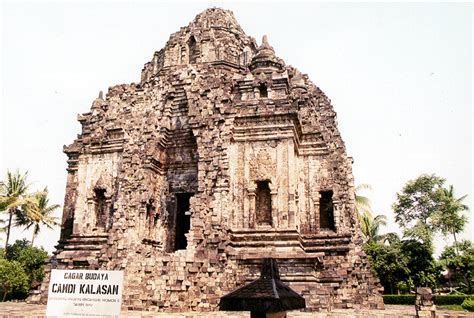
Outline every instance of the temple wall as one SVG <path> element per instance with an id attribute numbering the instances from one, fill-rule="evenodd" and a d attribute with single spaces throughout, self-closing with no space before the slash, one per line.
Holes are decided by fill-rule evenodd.
<path id="1" fill-rule="evenodd" d="M 337 129 L 336 115 L 327 97 L 304 75 L 278 58 L 265 37 L 258 49 L 254 39 L 246 35 L 235 20 L 231 12 L 213 8 L 197 16 L 193 22 L 172 35 L 163 49 L 155 53 L 143 69 L 140 84 L 111 86 L 104 99 L 101 92 L 89 112 L 78 116 L 83 129 L 75 142 L 64 149 L 69 158 L 61 240 L 56 253 L 56 263 L 47 267 L 121 270 L 125 272 L 123 305 L 131 309 L 161 311 L 216 310 L 220 296 L 258 276 L 262 257 L 272 257 L 278 260 L 283 281 L 304 295 L 310 310 L 337 308 L 382 306 L 377 279 L 371 272 L 362 250 L 354 208 L 354 189 L 351 164 Z M 39 301 L 46 301 L 47 277 L 42 286 Z"/>
<path id="2" fill-rule="evenodd" d="M 75 218 L 73 234 L 89 235 L 96 232 L 101 232 L 105 231 L 105 227 L 110 227 L 108 224 L 109 220 L 110 208 L 115 191 L 115 181 L 118 175 L 118 171 L 121 159 L 120 153 L 105 153 L 107 154 L 85 155 L 80 155 L 77 173 L 77 178 L 82 181 L 77 184 L 77 197 L 75 207 Z M 105 222 L 101 225 L 98 224 L 97 206 L 97 199 L 95 191 L 104 191 L 103 204 L 104 204 L 102 213 L 105 213 Z"/>

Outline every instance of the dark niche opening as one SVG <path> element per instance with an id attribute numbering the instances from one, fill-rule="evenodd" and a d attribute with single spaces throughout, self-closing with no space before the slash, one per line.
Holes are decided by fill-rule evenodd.
<path id="1" fill-rule="evenodd" d="M 248 52 L 246 51 L 244 51 L 242 55 L 242 63 L 245 67 L 248 63 Z"/>
<path id="2" fill-rule="evenodd" d="M 106 205 L 107 207 L 105 192 L 106 194 L 106 189 L 96 188 L 94 191 L 95 210 L 96 220 L 96 226 L 99 227 L 104 227 L 105 229 L 107 216 L 106 211 Z"/>
<path id="3" fill-rule="evenodd" d="M 320 194 L 319 206 L 320 212 L 320 229 L 326 229 L 335 230 L 334 219 L 333 196 L 333 190 L 328 190 L 326 191 L 321 191 Z"/>
<path id="4" fill-rule="evenodd" d="M 146 215 L 147 225 L 149 230 L 152 230 L 156 225 L 158 218 L 158 214 L 157 216 L 156 210 L 153 199 L 150 199 L 146 204 Z"/>
<path id="5" fill-rule="evenodd" d="M 197 62 L 198 53 L 196 40 L 195 40 L 194 36 L 191 36 L 188 41 L 188 49 L 189 59 L 189 63 L 192 64 Z"/>
<path id="6" fill-rule="evenodd" d="M 176 193 L 176 211 L 175 234 L 175 239 L 174 250 L 186 249 L 187 245 L 187 240 L 185 234 L 189 233 L 190 227 L 190 221 L 191 217 L 189 209 L 190 207 L 190 199 L 193 195 L 193 193 Z"/>
<path id="7" fill-rule="evenodd" d="M 74 214 L 74 208 L 69 207 L 67 210 L 67 216 L 62 226 L 61 235 L 61 240 L 69 239 L 73 232 Z"/>
<path id="8" fill-rule="evenodd" d="M 272 210 L 271 201 L 271 194 L 269 186 L 269 181 L 267 180 L 265 181 L 257 181 L 256 198 L 256 208 L 255 206 L 256 220 L 258 225 L 272 225 L 272 217 L 271 208 Z"/>
<path id="9" fill-rule="evenodd" d="M 263 98 L 267 98 L 268 96 L 268 92 L 267 85 L 264 83 L 260 83 L 259 88 L 260 97 Z"/>
<path id="10" fill-rule="evenodd" d="M 78 260 L 74 260 L 73 263 L 73 267 L 76 269 L 89 269 L 89 265 L 90 265 L 88 261 L 87 260 L 83 261 Z"/>

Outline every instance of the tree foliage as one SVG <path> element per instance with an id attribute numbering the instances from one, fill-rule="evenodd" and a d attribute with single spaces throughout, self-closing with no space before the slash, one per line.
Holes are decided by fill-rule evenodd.
<path id="1" fill-rule="evenodd" d="M 432 250 L 430 246 L 415 240 L 400 240 L 393 232 L 390 239 L 391 244 L 383 244 L 375 242 L 371 242 L 364 245 L 364 250 L 368 256 L 372 268 L 377 274 L 384 288 L 384 292 L 390 294 L 395 294 L 401 292 L 408 292 L 413 291 L 416 287 L 425 286 L 435 288 L 440 270 L 435 261 L 432 255 Z"/>
<path id="2" fill-rule="evenodd" d="M 7 176 L 5 181 L 0 181 L 0 211 L 6 211 L 8 216 L 7 224 L 0 231 L 6 231 L 7 233 L 4 252 L 9 243 L 10 233 L 12 226 L 23 226 L 27 229 L 32 229 L 32 237 L 31 244 L 33 244 L 36 237 L 40 231 L 42 225 L 50 228 L 59 224 L 56 217 L 52 214 L 60 205 L 49 203 L 47 187 L 42 191 L 32 193 L 28 192 L 27 173 L 21 174 L 18 170 L 13 173 L 7 170 Z M 5 223 L 1 219 L 0 223 Z"/>
<path id="3" fill-rule="evenodd" d="M 439 259 L 441 266 L 448 271 L 448 275 L 450 282 L 456 286 L 459 291 L 472 295 L 474 283 L 474 246 L 472 242 L 468 240 L 464 240 L 445 247 Z"/>
<path id="4" fill-rule="evenodd" d="M 445 235 L 452 234 L 456 242 L 456 234 L 461 232 L 467 222 L 467 216 L 460 214 L 469 208 L 461 202 L 467 197 L 455 198 L 452 184 L 449 188 L 444 188 L 445 179 L 437 176 L 433 174 L 429 175 L 424 174 L 413 180 L 409 180 L 403 188 L 397 195 L 396 201 L 392 206 L 395 216 L 395 220 L 404 230 L 404 236 L 411 239 L 415 239 L 426 244 L 431 244 L 435 232 L 440 232 Z"/>
<path id="5" fill-rule="evenodd" d="M 28 240 L 26 239 L 22 239 L 24 240 L 16 240 L 14 244 L 10 245 L 8 245 L 6 251 L 1 255 L 5 255 L 5 258 L 9 260 L 18 260 L 22 251 L 26 249 L 30 244 Z"/>
<path id="6" fill-rule="evenodd" d="M 368 256 L 372 269 L 376 271 L 386 293 L 411 292 L 417 287 L 429 287 L 434 288 L 438 285 L 442 268 L 449 270 L 451 277 L 464 292 L 472 293 L 474 270 L 474 256 L 472 244 L 463 242 L 462 246 L 457 243 L 456 234 L 462 231 L 467 221 L 466 215 L 461 214 L 469 208 L 462 203 L 466 196 L 456 197 L 452 186 L 444 187 L 444 179 L 435 175 L 421 175 L 413 180 L 409 180 L 398 194 L 396 201 L 392 206 L 395 216 L 395 220 L 404 230 L 402 240 L 394 233 L 379 235 L 379 228 L 385 224 L 385 218 L 381 216 L 372 217 L 369 213 L 358 214 L 365 243 L 364 250 Z M 434 258 L 433 237 L 435 232 L 440 232 L 445 235 L 453 235 L 455 243 L 444 251 L 438 263 Z"/>
<path id="7" fill-rule="evenodd" d="M 432 246 L 434 233 L 431 227 L 427 224 L 422 222 L 423 221 L 418 221 L 411 227 L 405 228 L 403 233 L 405 238 L 410 239 L 416 240 L 425 244 L 428 246 Z"/>
<path id="8" fill-rule="evenodd" d="M 399 289 L 399 282 L 409 281 L 410 270 L 408 267 L 408 260 L 402 253 L 400 244 L 395 244 L 387 245 L 371 242 L 363 246 L 364 250 L 368 257 L 372 268 L 377 274 L 381 283 L 384 287 L 384 292 L 389 294 L 398 293 Z"/>
<path id="9" fill-rule="evenodd" d="M 408 259 L 407 265 L 410 270 L 410 280 L 414 288 L 415 287 L 430 287 L 433 289 L 436 287 L 440 269 L 433 256 L 433 249 L 430 245 L 414 240 L 408 239 L 410 240 L 402 240 L 401 249 L 402 254 Z"/>
<path id="10" fill-rule="evenodd" d="M 442 189 L 440 195 L 440 202 L 438 210 L 433 214 L 432 221 L 433 225 L 440 230 L 443 235 L 453 235 L 454 241 L 456 244 L 457 242 L 456 234 L 462 232 L 468 220 L 466 216 L 460 213 L 469 210 L 468 206 L 461 202 L 467 197 L 467 194 L 457 199 L 454 194 L 454 190 L 451 184 L 448 189 Z M 456 245 L 454 245 L 455 249 Z"/>
<path id="11" fill-rule="evenodd" d="M 5 249 L 7 247 L 9 240 L 12 222 L 12 218 L 14 214 L 20 211 L 20 207 L 24 204 L 29 201 L 30 197 L 28 194 L 27 173 L 21 174 L 18 170 L 13 173 L 7 170 L 7 177 L 5 182 L 0 182 L 0 211 L 6 211 L 8 215 L 8 222 L 5 229 L 7 233 L 5 245 Z"/>
<path id="12" fill-rule="evenodd" d="M 33 245 L 36 237 L 40 230 L 40 226 L 43 225 L 51 229 L 56 225 L 60 225 L 57 220 L 58 218 L 53 215 L 54 211 L 60 207 L 58 204 L 49 205 L 48 190 L 46 187 L 42 192 L 38 192 L 33 195 L 31 200 L 22 207 L 22 211 L 18 210 L 15 212 L 16 218 L 15 226 L 23 226 L 27 229 L 33 228 L 31 244 Z"/>
<path id="13" fill-rule="evenodd" d="M 383 242 L 394 233 L 380 234 L 380 227 L 387 225 L 387 217 L 384 215 L 376 215 L 374 218 L 371 203 L 369 198 L 360 194 L 360 191 L 365 190 L 372 190 L 371 186 L 367 184 L 359 184 L 355 189 L 355 205 L 360 227 L 364 241 L 364 243 L 379 242 Z"/>
<path id="14" fill-rule="evenodd" d="M 372 213 L 371 202 L 369 198 L 360 194 L 361 191 L 366 190 L 370 190 L 372 189 L 370 185 L 368 184 L 359 184 L 355 189 L 355 206 L 356 212 L 358 215 L 362 215 L 367 214 L 371 216 Z"/>
<path id="15" fill-rule="evenodd" d="M 402 227 L 406 227 L 414 221 L 419 221 L 425 224 L 428 224 L 428 219 L 438 208 L 440 201 L 440 192 L 445 181 L 446 180 L 435 175 L 428 175 L 424 174 L 413 180 L 409 180 L 403 188 L 401 192 L 396 195 L 396 202 L 391 206 L 395 214 L 395 221 Z"/>
<path id="16" fill-rule="evenodd" d="M 387 224 L 387 220 L 386 216 L 382 215 L 378 215 L 374 217 L 368 212 L 364 212 L 364 214 L 359 214 L 359 221 L 363 237 L 365 243 L 382 242 L 386 239 L 388 234 L 380 234 L 380 230 L 381 226 L 385 226 Z"/>
<path id="17" fill-rule="evenodd" d="M 40 283 L 44 276 L 44 263 L 48 253 L 42 248 L 37 248 L 32 246 L 28 240 L 24 239 L 22 240 L 18 240 L 12 245 L 8 245 L 6 252 L 1 251 L 1 255 L 5 255 L 4 261 L 7 261 L 14 264 L 15 266 L 19 265 L 26 275 L 27 287 L 26 291 L 23 289 L 16 289 L 11 291 L 9 298 L 22 298 L 26 297 L 28 290 L 35 287 Z M 16 272 L 21 272 L 20 270 L 16 269 Z"/>
<path id="18" fill-rule="evenodd" d="M 10 261 L 6 259 L 0 259 L 0 288 L 2 292 L 2 300 L 5 301 L 8 295 L 18 294 L 22 295 L 27 293 L 29 289 L 28 277 L 21 263 L 17 261 Z"/>

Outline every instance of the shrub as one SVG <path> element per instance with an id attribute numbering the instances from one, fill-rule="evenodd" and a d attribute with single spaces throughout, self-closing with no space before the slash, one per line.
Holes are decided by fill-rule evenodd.
<path id="1" fill-rule="evenodd" d="M 461 305 L 465 299 L 467 299 L 472 298 L 468 295 L 434 295 L 434 303 L 437 305 Z"/>
<path id="2" fill-rule="evenodd" d="M 470 299 L 466 298 L 463 302 L 461 306 L 462 306 L 462 308 L 471 312 L 474 312 L 474 299 Z"/>
<path id="3" fill-rule="evenodd" d="M 22 299 L 27 297 L 29 289 L 37 287 L 41 282 L 44 276 L 44 263 L 48 253 L 42 248 L 32 247 L 28 240 L 18 240 L 12 245 L 8 245 L 5 254 L 5 249 L 0 249 L 0 299 Z M 26 285 L 24 284 L 26 276 Z"/>
<path id="4" fill-rule="evenodd" d="M 0 259 L 0 287 L 2 294 L 2 298 L 3 302 L 8 296 L 16 295 L 13 297 L 17 298 L 26 297 L 29 287 L 28 277 L 20 263 L 16 261 L 9 261 L 4 259 Z"/>
<path id="5" fill-rule="evenodd" d="M 40 283 L 44 276 L 44 266 L 45 260 L 47 256 L 47 252 L 42 248 L 33 247 L 28 240 L 24 239 L 22 240 L 16 240 L 14 244 L 8 246 L 6 255 L 6 259 L 10 261 L 17 261 L 20 263 L 28 277 L 30 288 L 34 288 Z"/>
<path id="6" fill-rule="evenodd" d="M 410 295 L 383 295 L 384 304 L 397 304 L 410 305 L 414 305 L 415 303 L 416 295 L 412 295 L 408 294 Z"/>
<path id="7" fill-rule="evenodd" d="M 436 305 L 460 305 L 466 300 L 472 299 L 472 295 L 433 295 L 433 300 Z M 383 295 L 383 299 L 385 304 L 394 304 L 415 305 L 416 295 L 412 294 L 407 295 Z"/>
<path id="8" fill-rule="evenodd" d="M 47 256 L 47 252 L 43 248 L 39 248 L 28 245 L 19 252 L 15 260 L 21 263 L 24 269 L 28 276 L 31 287 L 35 287 L 44 277 L 44 266 L 45 260 Z"/>

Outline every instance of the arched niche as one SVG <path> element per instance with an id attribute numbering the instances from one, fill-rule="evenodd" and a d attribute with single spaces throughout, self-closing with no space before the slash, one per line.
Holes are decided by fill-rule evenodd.
<path id="1" fill-rule="evenodd" d="M 256 181 L 255 200 L 255 207 L 256 223 L 258 226 L 265 225 L 272 226 L 272 196 L 270 186 L 270 180 L 262 180 L 260 181 Z"/>
<path id="2" fill-rule="evenodd" d="M 198 50 L 196 38 L 193 36 L 192 36 L 188 39 L 187 43 L 188 53 L 189 60 L 188 58 L 189 64 L 192 64 L 197 63 L 197 60 L 199 56 L 199 50 Z"/>

